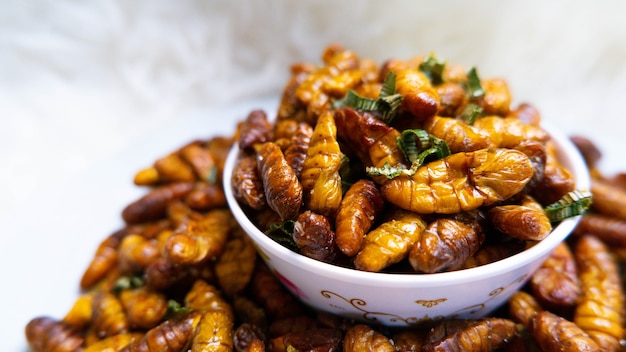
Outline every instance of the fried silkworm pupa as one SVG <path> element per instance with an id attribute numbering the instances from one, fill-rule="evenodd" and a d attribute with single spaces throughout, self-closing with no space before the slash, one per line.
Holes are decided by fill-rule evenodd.
<path id="1" fill-rule="evenodd" d="M 486 243 L 472 256 L 465 261 L 461 267 L 461 269 L 465 269 L 479 266 L 491 263 L 503 259 L 520 252 L 525 249 L 526 245 L 524 241 L 513 240 L 499 243 Z"/>
<path id="2" fill-rule="evenodd" d="M 505 346 L 508 342 L 517 337 L 516 323 L 508 319 L 498 318 L 485 318 L 476 320 L 447 320 L 430 329 L 426 338 L 426 343 L 421 350 L 427 352 L 432 351 L 492 351 Z"/>
<path id="3" fill-rule="evenodd" d="M 233 296 L 243 291 L 247 286 L 253 274 L 256 261 L 256 249 L 253 242 L 243 231 L 238 225 L 233 229 L 233 233 L 227 242 L 223 253 L 218 257 L 214 267 L 215 275 L 219 285 L 226 296 Z"/>
<path id="4" fill-rule="evenodd" d="M 242 323 L 235 329 L 233 339 L 234 350 L 238 352 L 265 352 L 265 336 L 263 332 L 256 326 L 252 324 L 246 323 Z"/>
<path id="5" fill-rule="evenodd" d="M 167 255 L 172 262 L 176 264 L 185 265 L 197 264 L 218 256 L 222 253 L 226 242 L 228 238 L 234 222 L 231 212 L 227 209 L 213 209 L 206 213 L 201 219 L 189 221 L 184 227 L 177 229 L 167 241 L 165 250 Z"/>
<path id="6" fill-rule="evenodd" d="M 592 179 L 591 186 L 591 192 L 593 195 L 593 201 L 590 208 L 598 213 L 615 217 L 622 220 L 626 220 L 626 189 L 621 188 L 599 179 Z"/>
<path id="7" fill-rule="evenodd" d="M 433 116 L 425 121 L 423 129 L 434 136 L 439 138 L 446 142 L 452 153 L 474 151 L 494 146 L 488 133 L 482 129 L 467 124 L 463 120 L 451 117 L 447 117 Z"/>
<path id="8" fill-rule="evenodd" d="M 415 213 L 399 210 L 392 220 L 387 221 L 368 233 L 365 237 L 361 248 L 354 260 L 355 267 L 360 270 L 378 272 L 392 264 L 397 263 L 403 259 L 406 258 L 412 245 L 419 239 L 427 225 L 420 215 Z"/>
<path id="9" fill-rule="evenodd" d="M 143 338 L 134 340 L 119 351 L 121 352 L 177 352 L 188 346 L 192 339 L 199 322 L 202 315 L 199 311 L 193 311 L 167 320 L 155 327 L 147 331 Z"/>
<path id="10" fill-rule="evenodd" d="M 623 320 L 622 314 L 624 310 L 624 294 L 619 275 L 618 265 L 607 246 L 593 235 L 587 235 L 579 238 L 574 248 L 574 255 L 578 267 L 582 290 L 582 294 L 575 309 L 573 321 L 599 345 L 603 351 L 617 351 L 621 349 L 621 340 L 623 336 L 623 330 L 622 326 Z"/>
<path id="11" fill-rule="evenodd" d="M 586 351 L 593 352 L 606 351 L 598 346 L 596 342 L 576 324 L 549 311 L 543 310 L 531 319 L 529 329 L 534 339 L 542 351 L 548 352 L 569 351 Z"/>
<path id="12" fill-rule="evenodd" d="M 258 172 L 256 156 L 255 154 L 240 154 L 238 157 L 238 161 L 234 167 L 232 177 L 233 193 L 237 200 L 255 210 L 261 210 L 267 206 L 262 179 Z"/>
<path id="13" fill-rule="evenodd" d="M 297 128 L 290 139 L 290 143 L 284 152 L 285 159 L 295 172 L 298 178 L 300 178 L 304 162 L 306 158 L 309 146 L 313 132 L 313 128 L 308 124 L 303 122 L 297 123 Z"/>
<path id="14" fill-rule="evenodd" d="M 464 88 L 462 85 L 454 82 L 444 82 L 434 87 L 436 90 L 440 98 L 440 107 L 437 115 L 444 117 L 455 117 L 461 113 L 463 108 L 468 102 L 468 97 Z"/>
<path id="15" fill-rule="evenodd" d="M 80 288 L 84 290 L 90 289 L 118 265 L 118 248 L 122 240 L 129 232 L 129 228 L 127 227 L 113 233 L 105 238 L 98 246 L 91 261 L 82 275 L 80 282 Z"/>
<path id="16" fill-rule="evenodd" d="M 518 105 L 505 116 L 509 117 L 513 117 L 517 119 L 522 123 L 526 125 L 540 126 L 541 120 L 541 115 L 539 111 L 536 107 L 529 103 L 521 103 Z"/>
<path id="17" fill-rule="evenodd" d="M 484 91 L 484 96 L 478 99 L 478 103 L 482 107 L 484 115 L 492 115 L 505 116 L 510 112 L 510 108 L 512 97 L 507 83 L 505 80 L 497 78 L 493 78 L 489 79 L 481 79 L 480 82 L 481 86 Z"/>
<path id="18" fill-rule="evenodd" d="M 114 294 L 106 291 L 96 291 L 92 300 L 92 320 L 90 328 L 99 339 L 116 335 L 121 333 L 125 333 L 129 331 L 129 324 L 127 316 L 122 304 L 118 297 Z"/>
<path id="19" fill-rule="evenodd" d="M 118 251 L 118 258 L 120 270 L 125 273 L 133 273 L 142 272 L 150 264 L 162 255 L 156 241 L 147 239 L 138 234 L 130 234 L 122 239 Z"/>
<path id="20" fill-rule="evenodd" d="M 362 324 L 357 324 L 346 331 L 343 341 L 343 351 L 346 352 L 375 351 L 382 352 L 386 351 L 391 352 L 395 352 L 396 350 L 392 341 L 387 337 L 370 326 Z"/>
<path id="21" fill-rule="evenodd" d="M 395 70 L 396 78 L 396 92 L 403 97 L 401 105 L 401 109 L 407 111 L 418 121 L 422 121 L 435 115 L 439 109 L 440 105 L 440 100 L 439 96 L 424 73 L 423 73 L 416 67 L 405 69 Z"/>
<path id="22" fill-rule="evenodd" d="M 178 152 L 174 152 L 170 154 L 160 158 L 155 161 L 153 166 L 159 175 L 159 181 L 163 183 L 184 182 L 194 182 L 196 179 L 196 175 L 191 165 L 182 158 Z"/>
<path id="23" fill-rule="evenodd" d="M 542 179 L 536 182 L 530 194 L 543 205 L 551 204 L 558 201 L 562 196 L 575 189 L 575 181 L 573 176 L 568 169 L 563 166 L 559 161 L 557 156 L 556 147 L 552 140 L 548 140 L 545 145 L 546 155 L 545 166 Z"/>
<path id="24" fill-rule="evenodd" d="M 196 142 L 194 143 L 190 143 L 180 149 L 180 157 L 189 164 L 196 175 L 196 179 L 204 183 L 216 183 L 216 177 L 217 168 L 215 159 L 209 149 L 205 148 L 202 142 Z"/>
<path id="25" fill-rule="evenodd" d="M 303 194 L 302 186 L 294 171 L 287 163 L 281 150 L 275 143 L 268 142 L 261 145 L 257 151 L 257 166 L 260 171 L 267 204 L 278 214 L 282 220 L 291 219 L 295 217 L 298 213 L 302 204 Z"/>
<path id="26" fill-rule="evenodd" d="M 531 277 L 529 285 L 534 296 L 541 305 L 549 309 L 558 310 L 573 307 L 577 302 L 581 294 L 581 287 L 576 264 L 574 257 L 567 243 L 562 241 L 550 254 L 544 262 Z"/>
<path id="27" fill-rule="evenodd" d="M 411 246 L 408 256 L 409 262 L 414 270 L 418 272 L 430 273 L 441 272 L 445 270 L 456 270 L 471 256 L 481 247 L 485 239 L 485 233 L 479 225 L 473 226 L 452 218 L 439 218 L 430 223 L 424 230 L 417 241 Z"/>
<path id="28" fill-rule="evenodd" d="M 582 215 L 578 224 L 573 233 L 580 236 L 587 234 L 592 234 L 600 239 L 604 242 L 611 245 L 616 245 L 620 247 L 626 247 L 626 221 L 612 216 L 589 212 Z"/>
<path id="29" fill-rule="evenodd" d="M 448 214 L 474 210 L 482 206 L 487 206 L 507 199 L 520 192 L 530 180 L 533 174 L 532 166 L 528 157 L 521 152 L 510 149 L 496 148 L 498 149 L 483 149 L 473 152 L 451 154 L 450 156 L 429 163 L 418 168 L 415 174 L 411 177 L 402 175 L 387 181 L 381 188 L 382 193 L 387 201 L 401 208 L 418 213 L 425 214 L 437 213 Z"/>
<path id="30" fill-rule="evenodd" d="M 552 226 L 549 218 L 543 209 L 542 205 L 529 196 L 524 196 L 519 204 L 503 205 L 494 206 L 488 210 L 486 214 L 488 219 L 495 229 L 509 236 L 522 240 L 539 241 L 545 238 L 552 230 Z"/>
<path id="31" fill-rule="evenodd" d="M 301 303 L 294 298 L 278 280 L 264 263 L 260 262 L 255 266 L 255 271 L 251 283 L 251 290 L 255 299 L 263 308 L 266 316 L 271 320 L 279 319 L 290 316 L 297 316 L 303 314 L 304 308 Z"/>
<path id="32" fill-rule="evenodd" d="M 392 338 L 396 351 L 407 352 L 418 352 L 422 350 L 422 346 L 424 345 L 426 336 L 426 330 L 417 328 L 416 329 L 406 328 L 393 333 Z"/>
<path id="33" fill-rule="evenodd" d="M 397 144 L 397 140 L 400 136 L 400 132 L 384 123 L 372 113 L 359 111 L 349 107 L 344 107 L 339 109 L 335 110 L 334 115 L 335 122 L 337 129 L 337 138 L 344 142 L 341 147 L 346 150 L 346 154 L 355 155 L 359 158 L 364 165 L 369 166 L 381 167 L 386 163 L 395 167 L 406 167 L 404 155 Z M 381 182 L 384 181 L 382 177 Z"/>
<path id="34" fill-rule="evenodd" d="M 342 341 L 342 332 L 334 329 L 322 328 L 315 328 L 305 332 L 294 332 L 275 338 L 270 341 L 270 350 L 274 352 L 288 352 L 293 350 L 298 351 L 341 351 Z"/>
<path id="35" fill-rule="evenodd" d="M 534 296 L 527 292 L 523 291 L 516 291 L 511 297 L 508 302 L 508 311 L 511 319 L 527 328 L 529 328 L 532 319 L 540 312 L 544 310 L 540 303 L 536 300 Z"/>
<path id="36" fill-rule="evenodd" d="M 332 231 L 330 223 L 326 217 L 309 210 L 306 210 L 298 216 L 295 223 L 292 237 L 301 254 L 314 259 L 330 263 L 336 258 L 335 233 Z"/>
<path id="37" fill-rule="evenodd" d="M 134 329 L 143 329 L 147 330 L 152 328 L 159 324 L 166 315 L 168 307 L 168 301 L 166 296 L 162 293 L 144 286 L 138 288 L 122 290 L 119 294 L 119 298 L 126 314 L 129 326 Z"/>
<path id="38" fill-rule="evenodd" d="M 288 333 L 295 332 L 305 332 L 317 327 L 318 323 L 315 318 L 309 315 L 299 315 L 297 316 L 291 316 L 271 321 L 269 326 L 267 330 L 267 335 L 272 338 L 284 335 Z"/>
<path id="39" fill-rule="evenodd" d="M 570 136 L 570 139 L 574 144 L 582 155 L 587 165 L 591 169 L 596 169 L 602 157 L 602 153 L 598 146 L 590 139 L 586 137 L 579 135 Z"/>
<path id="40" fill-rule="evenodd" d="M 168 204 L 173 201 L 184 198 L 187 194 L 193 190 L 194 186 L 194 182 L 176 182 L 156 187 L 152 189 L 146 194 L 137 200 L 127 205 L 122 212 L 122 217 L 127 224 L 138 224 L 160 219 L 165 217 Z"/>
<path id="41" fill-rule="evenodd" d="M 50 351 L 67 352 L 81 351 L 84 345 L 84 339 L 80 330 L 67 323 L 48 317 L 38 317 L 29 321 L 25 328 L 25 337 L 31 349 L 35 352 L 46 352 Z"/>
<path id="42" fill-rule="evenodd" d="M 231 305 L 222 297 L 217 287 L 207 283 L 203 280 L 196 280 L 185 296 L 185 307 L 194 310 L 202 312 L 223 312 L 232 317 L 233 313 Z"/>
<path id="43" fill-rule="evenodd" d="M 85 348 L 82 352 L 109 352 L 122 350 L 125 346 L 129 345 L 132 341 L 136 340 L 140 340 L 144 334 L 139 332 L 129 332 L 115 335 L 98 341 L 91 344 Z"/>
<path id="44" fill-rule="evenodd" d="M 220 352 L 230 352 L 234 350 L 234 343 L 233 316 L 227 312 L 223 311 L 206 311 L 203 314 L 195 330 L 192 340 L 190 351 L 195 352 L 211 351 Z"/>
<path id="45" fill-rule="evenodd" d="M 272 124 L 268 121 L 266 112 L 262 110 L 252 110 L 248 115 L 241 125 L 238 141 L 239 148 L 242 150 L 252 150 L 255 144 L 259 144 L 264 143 L 270 140 L 272 135 Z"/>
<path id="46" fill-rule="evenodd" d="M 360 179 L 352 185 L 346 192 L 339 207 L 335 220 L 335 225 L 336 245 L 346 255 L 351 257 L 357 254 L 360 248 L 364 237 L 369 231 L 374 222 L 380 214 L 384 205 L 384 200 L 378 188 L 374 182 L 366 179 Z"/>
<path id="47" fill-rule="evenodd" d="M 310 141 L 306 156 L 303 163 L 300 179 L 303 189 L 304 203 L 307 209 L 319 214 L 329 217 L 334 217 L 342 198 L 342 186 L 339 171 L 342 161 L 342 153 L 336 138 L 336 128 L 333 115 L 330 111 L 320 116 L 314 129 Z"/>
<path id="48" fill-rule="evenodd" d="M 188 205 L 192 209 L 198 211 L 207 211 L 215 208 L 226 207 L 226 200 L 224 191 L 221 185 L 202 182 L 196 183 L 194 188 L 188 195 L 184 197 L 184 203 Z"/>
<path id="49" fill-rule="evenodd" d="M 93 297 L 95 290 L 79 295 L 68 312 L 65 315 L 62 320 L 72 326 L 79 329 L 85 328 L 91 321 L 92 311 L 92 305 Z"/>

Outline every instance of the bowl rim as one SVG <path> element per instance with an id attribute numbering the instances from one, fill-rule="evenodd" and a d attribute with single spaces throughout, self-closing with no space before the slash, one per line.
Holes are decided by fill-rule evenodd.
<path id="1" fill-rule="evenodd" d="M 370 272 L 335 265 L 316 260 L 295 252 L 277 243 L 258 229 L 245 213 L 234 196 L 232 189 L 232 171 L 239 152 L 239 145 L 235 142 L 228 154 L 224 167 L 223 184 L 227 202 L 233 216 L 259 247 L 264 248 L 270 248 L 275 254 L 301 268 L 321 276 L 330 277 L 344 281 L 383 285 L 390 287 L 427 287 L 472 282 L 508 273 L 534 262 L 545 256 L 562 241 L 568 237 L 580 220 L 580 216 L 565 219 L 558 224 L 547 237 L 521 252 L 500 260 L 474 268 L 438 273 L 392 273 Z M 582 156 L 578 150 L 568 138 L 548 123 L 542 122 L 541 126 L 550 136 L 556 144 L 558 154 L 574 177 L 576 188 L 588 190 L 591 184 L 590 174 Z"/>

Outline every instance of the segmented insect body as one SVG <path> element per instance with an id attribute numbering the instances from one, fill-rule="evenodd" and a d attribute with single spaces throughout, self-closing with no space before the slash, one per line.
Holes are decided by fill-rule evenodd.
<path id="1" fill-rule="evenodd" d="M 298 351 L 328 351 L 330 352 L 341 351 L 342 341 L 342 334 L 339 330 L 324 328 L 315 328 L 308 331 L 300 332 L 294 332 L 275 338 L 270 341 L 270 350 L 276 352 L 288 352 L 293 350 Z"/>
<path id="2" fill-rule="evenodd" d="M 203 280 L 196 280 L 185 296 L 185 307 L 194 310 L 202 312 L 223 312 L 232 317 L 233 315 L 232 308 L 226 300 L 221 295 L 218 289 L 213 285 L 209 284 Z"/>
<path id="3" fill-rule="evenodd" d="M 267 204 L 279 215 L 282 220 L 291 219 L 295 217 L 299 212 L 302 203 L 303 195 L 303 191 L 302 186 L 293 169 L 288 165 L 280 148 L 275 143 L 268 142 L 261 145 L 257 152 L 257 163 L 263 183 Z"/>
<path id="4" fill-rule="evenodd" d="M 187 194 L 193 190 L 194 186 L 194 182 L 175 182 L 153 188 L 145 195 L 125 207 L 122 211 L 122 218 L 129 224 L 138 224 L 160 219 L 165 217 L 168 204 L 173 201 L 184 198 Z"/>
<path id="5" fill-rule="evenodd" d="M 457 269 L 472 255 L 481 247 L 485 239 L 485 234 L 480 226 L 472 226 L 458 220 L 451 218 L 439 218 L 429 224 L 415 243 L 411 246 L 408 257 L 409 262 L 414 270 L 420 272 L 431 273 Z"/>
<path id="6" fill-rule="evenodd" d="M 537 126 L 524 124 L 518 119 L 514 117 L 487 116 L 476 119 L 473 125 L 476 128 L 482 130 L 488 135 L 491 142 L 490 147 L 513 148 L 525 141 L 536 141 L 544 143 L 549 139 L 549 135 L 542 128 Z"/>
<path id="7" fill-rule="evenodd" d="M 531 321 L 530 326 L 530 330 L 535 340 L 540 347 L 542 351 L 552 352 L 565 351 L 586 351 L 593 352 L 606 351 L 598 346 L 596 342 L 576 324 L 549 311 L 544 310 L 538 313 Z"/>
<path id="8" fill-rule="evenodd" d="M 378 272 L 390 265 L 398 262 L 407 256 L 411 247 L 419 238 L 427 225 L 420 215 L 415 213 L 410 212 L 398 211 L 392 220 L 385 222 L 367 234 L 363 240 L 363 245 L 353 261 L 357 269 L 368 271 Z"/>
<path id="9" fill-rule="evenodd" d="M 478 103 L 481 107 L 485 115 L 494 115 L 505 116 L 510 112 L 510 108 L 512 97 L 507 83 L 505 80 L 497 78 L 491 78 L 489 79 L 481 79 L 480 84 L 484 92 L 484 95 L 478 99 Z"/>
<path id="10" fill-rule="evenodd" d="M 487 217 L 490 222 L 498 231 L 521 240 L 527 240 L 538 241 L 544 239 L 552 230 L 552 226 L 550 220 L 543 209 L 541 205 L 529 196 L 525 196 L 519 204 L 497 206 L 490 208 L 487 212 Z"/>
<path id="11" fill-rule="evenodd" d="M 233 193 L 237 200 L 241 203 L 248 206 L 253 209 L 260 210 L 267 206 L 263 184 L 263 182 L 258 171 L 256 156 L 253 154 L 240 154 L 238 157 L 238 161 L 234 167 L 232 177 Z"/>
<path id="12" fill-rule="evenodd" d="M 197 311 L 192 311 L 182 316 L 173 318 L 167 320 L 146 332 L 143 338 L 134 340 L 119 351 L 121 352 L 176 352 L 180 351 L 187 346 L 191 341 L 202 314 Z"/>
<path id="13" fill-rule="evenodd" d="M 222 207 L 226 207 L 226 200 L 224 191 L 221 185 L 202 182 L 198 182 L 190 193 L 184 197 L 184 203 L 188 205 L 192 209 L 198 211 L 208 211 L 208 210 Z"/>
<path id="14" fill-rule="evenodd" d="M 385 352 L 385 351 L 392 352 L 396 351 L 394 344 L 390 339 L 370 326 L 362 324 L 357 324 L 346 331 L 343 341 L 343 351 L 346 352 L 372 351 Z"/>
<path id="15" fill-rule="evenodd" d="M 556 202 L 567 193 L 575 190 L 575 181 L 573 176 L 570 171 L 559 162 L 555 146 L 552 140 L 545 142 L 546 160 L 542 178 L 536 182 L 530 193 L 533 197 L 543 205 L 547 205 Z"/>
<path id="16" fill-rule="evenodd" d="M 517 332 L 515 323 L 511 320 L 499 318 L 487 318 L 476 320 L 448 320 L 441 323 L 430 330 L 426 338 L 427 342 L 423 347 L 421 351 L 492 351 L 505 346 L 509 340 L 516 336 Z"/>
<path id="17" fill-rule="evenodd" d="M 168 240 L 166 244 L 166 252 L 169 259 L 174 263 L 187 265 L 200 263 L 217 256 L 222 253 L 224 247 L 234 223 L 232 215 L 228 209 L 215 209 L 208 212 L 199 220 L 192 220 L 185 226 L 176 230 Z"/>
<path id="18" fill-rule="evenodd" d="M 510 316 L 514 321 L 523 325 L 524 327 L 529 328 L 531 321 L 537 314 L 543 310 L 543 308 L 533 295 L 524 291 L 516 291 L 511 297 L 508 302 L 508 311 Z"/>
<path id="19" fill-rule="evenodd" d="M 121 350 L 135 340 L 139 340 L 143 337 L 144 333 L 134 332 L 128 332 L 119 334 L 100 340 L 91 344 L 85 348 L 82 352 L 102 352 L 117 351 Z"/>
<path id="20" fill-rule="evenodd" d="M 342 188 L 339 170 L 342 161 L 342 153 L 336 138 L 336 128 L 333 115 L 330 111 L 321 115 L 318 120 L 312 135 L 306 157 L 304 161 L 300 179 L 304 193 L 304 202 L 308 210 L 330 217 L 334 217 L 342 198 Z"/>
<path id="21" fill-rule="evenodd" d="M 626 220 L 622 220 L 614 217 L 596 213 L 586 213 L 582 215 L 578 224 L 574 230 L 574 234 L 583 235 L 590 233 L 593 234 L 604 242 L 611 245 L 616 245 L 622 247 L 626 247 Z"/>
<path id="22" fill-rule="evenodd" d="M 241 125 L 239 133 L 238 143 L 240 150 L 253 150 L 254 145 L 264 143 L 271 139 L 272 129 L 272 125 L 268 120 L 265 111 L 261 110 L 253 110 L 248 115 Z"/>
<path id="23" fill-rule="evenodd" d="M 34 352 L 46 352 L 50 351 L 67 352 L 81 351 L 84 344 L 84 339 L 80 330 L 64 322 L 48 317 L 38 317 L 29 321 L 25 328 L 25 334 L 27 342 Z"/>
<path id="24" fill-rule="evenodd" d="M 460 119 L 447 117 L 433 116 L 425 121 L 422 129 L 446 142 L 452 153 L 474 151 L 494 146 L 490 136 L 485 130 L 469 125 Z"/>
<path id="25" fill-rule="evenodd" d="M 116 335 L 120 333 L 124 333 L 129 331 L 129 325 L 127 317 L 120 300 L 112 293 L 104 291 L 99 291 L 94 294 L 92 302 L 92 321 L 90 327 L 99 339 Z"/>
<path id="26" fill-rule="evenodd" d="M 621 349 L 620 342 L 623 337 L 623 330 L 622 325 L 623 321 L 622 314 L 624 307 L 624 294 L 621 286 L 618 267 L 607 246 L 595 237 L 588 235 L 580 238 L 574 249 L 574 254 L 578 267 L 582 291 L 582 295 L 577 304 L 574 316 L 574 322 L 583 330 L 605 351 L 617 351 Z"/>
<path id="27" fill-rule="evenodd" d="M 474 210 L 483 205 L 487 206 L 507 199 L 521 191 L 529 181 L 533 173 L 532 166 L 527 156 L 518 151 L 509 149 L 484 149 L 473 152 L 453 154 L 445 158 L 434 161 L 420 167 L 413 177 L 400 176 L 390 180 L 383 185 L 381 190 L 386 200 L 404 209 L 424 214 L 437 213 L 448 214 Z"/>
<path id="28" fill-rule="evenodd" d="M 416 120 L 422 121 L 435 115 L 439 109 L 440 104 L 440 100 L 436 90 L 432 86 L 429 79 L 420 71 L 416 68 L 401 69 L 394 72 L 396 75 L 396 92 L 403 97 L 401 108 L 411 113 Z"/>
<path id="29" fill-rule="evenodd" d="M 81 294 L 74 302 L 74 303 L 70 309 L 63 318 L 62 320 L 68 324 L 78 329 L 84 328 L 90 323 L 92 314 L 92 304 L 94 292 L 90 290 L 90 292 Z"/>
<path id="30" fill-rule="evenodd" d="M 193 182 L 197 179 L 193 169 L 181 156 L 178 152 L 174 152 L 156 160 L 153 166 L 157 173 L 159 182 L 165 183 L 180 182 Z"/>
<path id="31" fill-rule="evenodd" d="M 357 155 L 364 165 L 369 166 L 381 167 L 386 163 L 395 167 L 407 167 L 404 155 L 397 145 L 397 138 L 401 135 L 398 131 L 384 123 L 373 114 L 369 112 L 362 112 L 346 107 L 336 110 L 334 114 L 338 138 L 344 142 L 347 153 Z"/>
<path id="32" fill-rule="evenodd" d="M 122 272 L 129 273 L 134 273 L 143 271 L 147 266 L 161 256 L 160 249 L 156 241 L 147 239 L 138 234 L 129 234 L 122 239 L 118 252 L 119 267 Z"/>
<path id="33" fill-rule="evenodd" d="M 374 182 L 365 179 L 361 179 L 356 182 L 348 189 L 343 198 L 335 220 L 335 227 L 336 243 L 339 249 L 345 254 L 349 256 L 354 256 L 361 247 L 363 239 L 382 210 L 384 203 L 382 195 Z"/>
<path id="34" fill-rule="evenodd" d="M 191 346 L 191 352 L 231 352 L 234 348 L 234 343 L 233 316 L 227 312 L 223 311 L 208 311 L 203 313 L 193 336 Z"/>
<path id="35" fill-rule="evenodd" d="M 609 215 L 622 220 L 626 220 L 626 191 L 622 188 L 613 185 L 607 182 L 597 179 L 593 179 L 591 185 L 591 191 L 593 195 L 593 202 L 591 206 L 594 211 L 605 215 Z"/>
<path id="36" fill-rule="evenodd" d="M 256 250 L 253 243 L 238 225 L 234 230 L 232 235 L 226 244 L 224 251 L 219 257 L 215 263 L 215 274 L 220 287 L 224 294 L 230 296 L 240 293 L 245 289 L 250 280 L 254 270 L 256 259 Z"/>
<path id="37" fill-rule="evenodd" d="M 569 247 L 565 242 L 561 242 L 532 276 L 530 282 L 530 287 L 535 297 L 544 307 L 554 309 L 561 309 L 574 306 L 578 300 L 581 294 L 581 287 L 576 264 L 574 257 Z"/>
<path id="38" fill-rule="evenodd" d="M 166 296 L 162 292 L 154 291 L 144 286 L 137 288 L 124 290 L 120 292 L 119 297 L 127 317 L 128 322 L 130 327 L 134 329 L 150 329 L 161 323 L 167 312 L 168 304 Z"/>
<path id="39" fill-rule="evenodd" d="M 81 277 L 80 284 L 81 289 L 86 290 L 91 288 L 102 279 L 118 265 L 118 252 L 117 250 L 122 240 L 129 232 L 129 228 L 123 228 L 106 237 L 98 246 L 91 261 Z"/>
<path id="40" fill-rule="evenodd" d="M 440 98 L 440 107 L 437 115 L 444 117 L 455 117 L 461 114 L 463 108 L 468 104 L 468 97 L 465 90 L 462 85 L 454 82 L 444 82 L 434 87 Z"/>
<path id="41" fill-rule="evenodd" d="M 290 139 L 290 143 L 284 152 L 285 159 L 295 172 L 298 178 L 300 178 L 303 166 L 307 153 L 313 132 L 313 128 L 306 123 L 302 122 L 297 124 L 297 128 Z"/>
<path id="42" fill-rule="evenodd" d="M 205 148 L 202 142 L 197 142 L 195 143 L 191 143 L 181 148 L 179 153 L 182 159 L 190 165 L 196 176 L 196 180 L 205 183 L 214 183 L 217 170 L 215 158 L 209 149 Z"/>
<path id="43" fill-rule="evenodd" d="M 306 210 L 298 216 L 297 220 L 294 226 L 293 235 L 293 239 L 302 254 L 315 259 L 326 262 L 332 262 L 336 256 L 335 243 L 335 233 L 332 231 L 330 223 L 325 216 Z"/>

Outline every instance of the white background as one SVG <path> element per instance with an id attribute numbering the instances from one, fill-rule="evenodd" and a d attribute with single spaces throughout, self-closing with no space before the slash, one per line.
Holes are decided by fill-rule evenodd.
<path id="1" fill-rule="evenodd" d="M 569 133 L 592 137 L 604 150 L 603 168 L 608 172 L 626 170 L 623 157 L 626 83 L 626 3 L 622 1 L 349 1 L 139 1 L 5 0 L 0 2 L 0 293 L 4 318 L 0 322 L 0 346 L 3 351 L 24 351 L 23 326 L 36 315 L 63 316 L 78 294 L 78 280 L 100 240 L 121 226 L 120 210 L 144 191 L 131 185 L 134 172 L 193 138 L 233 132 L 234 124 L 253 108 L 263 107 L 271 111 L 289 73 L 289 64 L 301 61 L 318 62 L 324 46 L 338 42 L 364 56 L 381 61 L 393 57 L 403 58 L 432 52 L 447 61 L 478 67 L 481 76 L 507 78 L 516 102 L 530 102 L 539 108 L 545 120 Z"/>

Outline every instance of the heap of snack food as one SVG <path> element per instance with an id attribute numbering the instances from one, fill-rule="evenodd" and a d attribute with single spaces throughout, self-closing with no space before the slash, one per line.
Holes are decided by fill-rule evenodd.
<path id="1" fill-rule="evenodd" d="M 524 287 L 502 309 L 483 319 L 434 321 L 409 328 L 387 328 L 344 319 L 308 308 L 285 290 L 257 254 L 254 246 L 233 218 L 227 206 L 221 180 L 225 156 L 236 141 L 242 151 L 235 175 L 236 195 L 262 229 L 296 251 L 319 260 L 368 271 L 397 270 L 425 273 L 456 270 L 497 260 L 517 252 L 548 235 L 553 222 L 581 211 L 588 197 L 574 192 L 572 179 L 551 150 L 549 136 L 541 129 L 539 112 L 527 103 L 513 108 L 510 92 L 502 79 L 480 79 L 475 71 L 444 63 L 431 56 L 389 61 L 380 66 L 338 46 L 329 46 L 322 55 L 322 65 L 302 64 L 292 66 L 292 76 L 286 87 L 273 125 L 264 111 L 251 111 L 232 136 L 218 136 L 188 143 L 135 174 L 135 184 L 148 187 L 147 194 L 126 207 L 121 214 L 127 225 L 104 239 L 79 283 L 83 293 L 63 318 L 36 317 L 25 328 L 27 342 L 34 351 L 334 351 L 561 350 L 617 351 L 622 347 L 624 298 L 620 263 L 626 260 L 626 184 L 624 176 L 606 177 L 596 166 L 601 154 L 591 142 L 581 137 L 573 138 L 592 171 L 592 210 L 584 214 L 573 236 L 561 244 Z M 408 224 L 430 234 L 421 242 L 408 235 L 393 237 Z"/>

